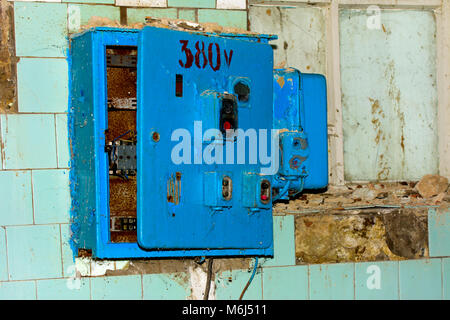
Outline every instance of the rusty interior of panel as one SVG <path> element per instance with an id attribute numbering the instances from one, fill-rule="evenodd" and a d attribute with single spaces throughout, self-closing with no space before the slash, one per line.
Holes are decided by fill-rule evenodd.
<path id="1" fill-rule="evenodd" d="M 137 195 L 136 174 L 136 154 L 135 150 L 136 142 L 136 71 L 137 51 L 135 47 L 109 47 L 106 49 L 107 71 L 108 128 L 105 134 L 106 143 L 109 147 L 110 159 L 109 191 L 110 221 L 110 236 L 111 242 L 136 242 L 136 199 Z"/>

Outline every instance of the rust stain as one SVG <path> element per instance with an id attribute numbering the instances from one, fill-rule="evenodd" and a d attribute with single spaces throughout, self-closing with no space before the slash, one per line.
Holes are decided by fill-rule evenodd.
<path id="1" fill-rule="evenodd" d="M 167 182 L 167 201 L 173 203 L 177 206 L 179 204 L 181 188 L 181 173 L 177 172 L 174 177 L 173 173 L 169 178 Z"/>
<path id="2" fill-rule="evenodd" d="M 272 10 L 268 9 L 267 8 L 266 13 L 268 16 L 271 16 L 271 11 Z"/>
<path id="3" fill-rule="evenodd" d="M 390 98 L 391 99 L 399 120 L 399 127 L 401 131 L 400 138 L 399 138 L 402 151 L 401 156 L 401 170 L 405 169 L 405 138 L 404 134 L 405 120 L 404 114 L 401 110 L 400 101 L 401 103 L 401 93 L 395 82 L 395 65 L 394 61 L 390 61 L 386 71 L 386 75 L 389 79 L 389 89 L 388 93 Z"/>
<path id="4" fill-rule="evenodd" d="M 403 153 L 405 150 L 404 139 L 404 135 L 402 131 L 401 140 L 401 146 Z"/>
<path id="5" fill-rule="evenodd" d="M 386 30 L 384 24 L 382 24 L 382 29 L 385 34 L 386 32 Z"/>
<path id="6" fill-rule="evenodd" d="M 381 129 L 381 123 L 379 117 L 380 117 L 384 118 L 384 114 L 381 109 L 381 107 L 379 103 L 379 100 L 375 99 L 369 98 L 369 100 L 371 103 L 371 110 L 373 117 L 371 121 L 376 132 L 375 143 L 378 144 L 383 137 L 383 132 Z"/>
<path id="7" fill-rule="evenodd" d="M 285 81 L 284 77 L 279 77 L 277 80 L 278 85 L 279 83 L 280 88 L 284 88 L 283 87 L 285 83 Z"/>
<path id="8" fill-rule="evenodd" d="M 371 105 L 372 120 L 371 121 L 376 134 L 374 140 L 377 145 L 379 145 L 381 141 L 386 141 L 386 134 L 382 127 L 382 121 L 385 117 L 385 115 L 380 104 L 379 100 L 371 98 L 369 98 Z M 382 153 L 376 158 L 377 165 L 381 168 L 377 174 L 377 180 L 384 180 L 389 177 L 390 169 L 388 161 Z"/>
<path id="9" fill-rule="evenodd" d="M 372 104 L 372 114 L 373 114 L 377 113 L 380 109 L 379 100 L 374 100 L 376 99 L 369 98 L 369 99 Z"/>
<path id="10" fill-rule="evenodd" d="M 405 151 L 405 146 L 404 141 L 405 143 L 404 130 L 405 124 L 404 113 L 400 111 L 400 92 L 397 92 L 396 98 L 395 99 L 397 103 L 398 116 L 399 116 L 401 132 L 400 144 L 402 149 L 403 155 Z M 404 168 L 404 156 L 402 162 Z"/>

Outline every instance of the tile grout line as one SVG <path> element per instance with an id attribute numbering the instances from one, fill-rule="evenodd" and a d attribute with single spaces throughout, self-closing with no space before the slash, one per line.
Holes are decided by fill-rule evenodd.
<path id="1" fill-rule="evenodd" d="M 63 167 L 59 168 L 23 168 L 11 169 L 7 169 L 1 170 L 6 172 L 11 171 L 32 171 L 30 170 L 36 171 L 51 170 L 55 170 L 62 169 L 69 170 L 72 168 L 68 167 Z"/>
<path id="2" fill-rule="evenodd" d="M 0 283 L 10 282 L 12 283 L 17 282 L 21 282 L 38 281 L 57 280 L 68 280 L 73 279 L 70 277 L 52 277 L 48 278 L 42 278 L 24 279 L 10 280 L 4 281 L 0 281 Z M 91 278 L 88 276 L 84 276 L 86 277 L 81 277 L 81 279 L 87 278 Z"/>
<path id="3" fill-rule="evenodd" d="M 91 277 L 88 277 L 89 285 L 89 299 L 92 300 L 92 290 Z"/>
<path id="4" fill-rule="evenodd" d="M 441 259 L 441 300 L 444 300 L 444 274 L 443 269 L 444 261 L 441 257 L 440 261 Z"/>
<path id="5" fill-rule="evenodd" d="M 67 57 L 65 56 L 57 57 L 39 56 L 17 56 L 17 58 L 22 59 L 50 59 L 63 60 L 67 60 Z"/>
<path id="6" fill-rule="evenodd" d="M 57 121 L 56 114 L 54 114 L 54 123 L 55 141 L 55 145 L 56 153 L 55 151 L 56 159 L 56 167 L 59 168 L 59 164 L 58 147 L 58 143 L 57 126 Z"/>
<path id="7" fill-rule="evenodd" d="M 307 265 L 307 278 L 308 282 L 307 295 L 307 300 L 311 300 L 310 287 L 310 265 Z"/>
<path id="8" fill-rule="evenodd" d="M 401 300 L 401 296 L 400 283 L 401 282 L 400 275 L 400 261 L 397 261 L 397 270 L 398 284 L 397 282 L 398 288 L 398 300 Z"/>
<path id="9" fill-rule="evenodd" d="M 356 297 L 356 263 L 353 263 L 353 300 L 357 300 Z"/>
<path id="10" fill-rule="evenodd" d="M 69 21 L 69 5 L 70 3 L 67 4 L 66 17 L 66 32 L 68 39 L 70 34 Z M 67 59 L 68 59 L 68 57 L 64 57 Z"/>
<path id="11" fill-rule="evenodd" d="M 31 193 L 32 209 L 32 213 L 33 221 L 32 225 L 35 225 L 35 215 L 34 198 L 34 193 L 33 176 L 33 170 L 30 170 L 31 184 Z"/>
<path id="12" fill-rule="evenodd" d="M 0 117 L 0 157 L 1 169 L 4 169 L 4 154 L 3 156 L 4 148 L 3 140 L 2 127 L 2 117 Z"/>
<path id="13" fill-rule="evenodd" d="M 60 242 L 60 250 L 61 258 L 62 274 L 63 279 L 65 275 L 64 270 L 64 263 L 63 256 L 62 241 L 62 237 L 61 224 L 59 224 L 59 228 Z"/>
<path id="14" fill-rule="evenodd" d="M 53 223 L 46 223 L 28 224 L 22 224 L 8 225 L 2 226 L 6 228 L 23 227 L 40 226 L 52 226 L 60 224 L 64 224 L 65 225 L 70 224 L 70 222 L 63 222 L 57 223 L 59 222 L 55 222 Z"/>
<path id="15" fill-rule="evenodd" d="M 143 278 L 143 274 L 140 274 L 141 286 L 141 300 L 144 300 L 144 291 Z"/>
<path id="16" fill-rule="evenodd" d="M 260 267 L 261 273 L 260 272 L 261 276 L 260 274 L 261 280 L 261 299 L 264 300 L 264 289 L 263 274 L 264 271 L 262 267 Z"/>
<path id="17" fill-rule="evenodd" d="M 12 280 L 10 279 L 9 264 L 8 247 L 7 232 L 6 227 L 3 227 L 3 228 L 5 231 L 5 249 L 6 259 L 7 277 L 7 281 L 8 281 Z"/>
<path id="18" fill-rule="evenodd" d="M 9 114 L 9 116 L 26 115 L 56 115 L 60 114 L 64 115 L 68 115 L 69 112 L 65 111 L 66 112 L 61 111 L 57 112 L 36 112 L 24 111 L 20 111 L 20 112 Z"/>

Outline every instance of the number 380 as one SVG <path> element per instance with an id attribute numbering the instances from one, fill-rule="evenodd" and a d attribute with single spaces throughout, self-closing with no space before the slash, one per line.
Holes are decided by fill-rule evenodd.
<path id="1" fill-rule="evenodd" d="M 185 62 L 181 58 L 179 61 L 180 66 L 186 68 L 191 68 L 194 63 L 200 69 L 204 69 L 208 64 L 213 71 L 218 71 L 221 66 L 221 52 L 219 44 L 215 43 L 210 43 L 207 48 L 207 54 L 205 51 L 205 45 L 203 41 L 197 41 L 195 44 L 195 51 L 194 55 L 188 47 L 189 40 L 180 40 L 181 47 L 181 51 L 185 54 Z M 230 49 L 228 53 L 225 49 L 223 49 L 225 61 L 229 68 L 231 63 L 233 52 L 234 51 Z"/>

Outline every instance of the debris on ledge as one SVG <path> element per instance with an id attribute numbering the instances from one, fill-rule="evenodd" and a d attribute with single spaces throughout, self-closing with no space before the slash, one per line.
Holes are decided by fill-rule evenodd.
<path id="1" fill-rule="evenodd" d="M 361 184 L 354 183 L 343 186 L 330 186 L 324 193 L 310 192 L 307 190 L 296 199 L 288 202 L 282 202 L 274 204 L 274 214 L 310 214 L 327 211 L 344 211 L 354 209 L 385 208 L 420 207 L 439 206 L 450 206 L 450 195 L 448 191 L 448 179 L 438 176 L 427 175 L 419 182 L 385 182 Z"/>
<path id="2" fill-rule="evenodd" d="M 99 27 L 113 27 L 118 28 L 141 29 L 146 26 L 151 26 L 181 31 L 192 31 L 212 33 L 232 33 L 241 34 L 258 35 L 258 33 L 253 32 L 242 29 L 231 27 L 223 27 L 216 23 L 199 23 L 181 19 L 158 18 L 150 17 L 146 17 L 145 22 L 125 25 L 122 24 L 118 21 L 103 17 L 94 16 L 89 19 L 88 24 L 80 26 L 79 32 L 92 28 Z"/>
<path id="3" fill-rule="evenodd" d="M 434 196 L 439 196 L 442 200 L 448 187 L 448 179 L 444 177 L 437 175 L 426 175 L 416 184 L 415 188 L 422 197 L 423 198 L 430 198 Z"/>

